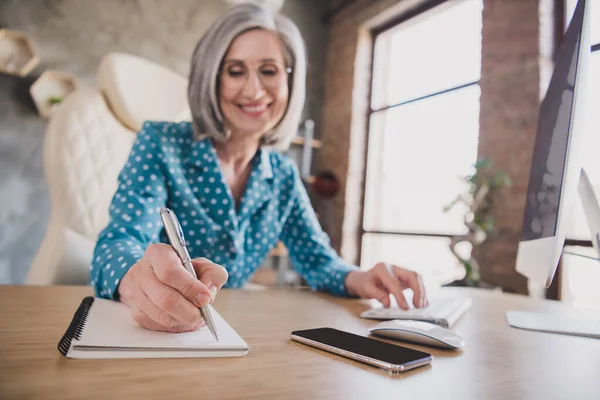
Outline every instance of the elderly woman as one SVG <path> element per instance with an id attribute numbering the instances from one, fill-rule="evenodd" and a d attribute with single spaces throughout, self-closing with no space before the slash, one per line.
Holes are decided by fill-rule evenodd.
<path id="1" fill-rule="evenodd" d="M 120 300 L 129 306 L 134 319 L 147 329 L 177 332 L 197 329 L 202 322 L 198 307 L 212 301 L 221 287 L 238 288 L 244 285 L 279 240 L 286 245 L 293 265 L 313 290 L 324 290 L 333 294 L 377 299 L 388 307 L 391 293 L 402 308 L 409 308 L 402 291 L 410 287 L 414 292 L 414 306 L 419 307 L 428 304 L 419 274 L 398 267 L 381 263 L 366 272 L 346 263 L 335 253 L 315 216 L 297 169 L 291 160 L 273 149 L 285 149 L 296 132 L 305 98 L 306 61 L 303 41 L 297 27 L 288 19 L 258 6 L 245 4 L 232 9 L 213 23 L 198 44 L 193 54 L 188 92 L 193 123 L 146 122 L 137 137 L 128 160 L 119 177 L 119 186 L 110 207 L 110 223 L 99 235 L 91 268 L 91 280 L 99 296 Z M 169 245 L 162 227 L 159 211 L 164 206 L 173 209 L 181 222 L 191 256 L 197 274 L 198 280 L 191 277 Z"/>

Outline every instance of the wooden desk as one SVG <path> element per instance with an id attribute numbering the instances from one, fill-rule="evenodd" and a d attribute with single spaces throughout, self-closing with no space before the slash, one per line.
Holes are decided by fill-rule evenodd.
<path id="1" fill-rule="evenodd" d="M 335 298 L 302 290 L 269 289 L 264 291 L 225 290 L 219 294 L 215 307 L 250 345 L 249 355 L 240 358 L 208 359 L 79 360 L 62 358 L 56 347 L 82 297 L 93 293 L 89 287 L 48 287 L 0 286 L 0 399 L 26 398 L 129 399 L 137 398 L 216 399 L 230 398 L 369 399 L 397 398 L 410 399 L 600 399 L 600 340 L 539 333 L 513 329 L 506 325 L 504 311 L 510 309 L 532 309 L 561 310 L 560 305 L 547 302 L 535 302 L 525 297 L 477 290 L 465 290 L 474 300 L 473 308 L 456 323 L 455 329 L 468 343 L 462 352 L 452 352 L 408 345 L 434 354 L 433 365 L 394 376 L 378 369 L 317 350 L 289 340 L 291 330 L 328 326 L 363 334 L 376 322 L 357 318 L 358 313 L 368 307 L 368 301 Z"/>

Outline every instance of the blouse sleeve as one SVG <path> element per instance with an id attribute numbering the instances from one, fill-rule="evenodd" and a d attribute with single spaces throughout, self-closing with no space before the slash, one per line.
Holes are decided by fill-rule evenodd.
<path id="1" fill-rule="evenodd" d="M 165 206 L 167 198 L 166 180 L 163 171 L 162 155 L 158 143 L 158 135 L 150 123 L 146 122 L 138 134 L 128 159 L 118 178 L 118 188 L 112 200 L 109 212 L 110 217 L 108 226 L 100 233 L 95 248 L 91 265 L 90 280 L 98 296 L 118 300 L 116 293 L 119 283 L 129 268 L 142 258 L 145 250 L 151 243 L 158 242 L 161 229 L 160 208 Z"/>
<path id="2" fill-rule="evenodd" d="M 292 209 L 284 225 L 280 238 L 287 248 L 292 264 L 313 290 L 323 290 L 339 296 L 344 296 L 348 295 L 344 285 L 346 275 L 351 271 L 358 270 L 358 267 L 346 263 L 335 251 L 331 246 L 329 237 L 322 229 L 318 221 L 298 172 L 294 168 L 293 185 L 293 193 L 294 197 Z"/>

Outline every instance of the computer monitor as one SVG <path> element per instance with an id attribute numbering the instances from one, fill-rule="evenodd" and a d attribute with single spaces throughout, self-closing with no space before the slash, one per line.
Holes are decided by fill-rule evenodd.
<path id="1" fill-rule="evenodd" d="M 550 81 L 546 95 L 541 105 L 528 185 L 521 237 L 518 249 L 516 270 L 520 273 L 546 287 L 550 285 L 560 258 L 573 208 L 576 201 L 581 168 L 581 148 L 585 134 L 583 122 L 587 79 L 587 67 L 590 55 L 588 14 L 585 0 L 580 0 L 578 3 L 557 55 L 553 74 Z"/>
<path id="2" fill-rule="evenodd" d="M 584 120 L 586 112 L 587 73 L 590 55 L 589 27 L 589 0 L 579 0 L 557 55 L 553 74 L 540 109 L 531 167 L 520 242 L 518 248 L 516 267 L 517 271 L 536 282 L 547 287 L 551 284 L 562 252 L 568 226 L 577 197 L 578 188 L 586 216 L 594 237 L 598 237 L 600 209 L 588 179 L 581 166 L 581 148 L 585 143 Z M 521 312 L 507 312 L 507 319 L 512 326 L 529 329 L 596 337 L 600 337 L 600 323 L 568 320 L 558 316 L 548 315 L 537 315 Z"/>

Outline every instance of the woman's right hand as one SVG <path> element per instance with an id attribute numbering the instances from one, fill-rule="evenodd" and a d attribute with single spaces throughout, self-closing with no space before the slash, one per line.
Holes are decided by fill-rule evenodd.
<path id="1" fill-rule="evenodd" d="M 123 277 L 118 288 L 118 293 L 121 301 L 130 307 L 133 319 L 145 328 L 158 331 L 177 332 L 194 331 L 204 324 L 199 308 L 213 301 L 216 294 L 229 278 L 227 272 L 222 266 L 215 264 L 204 258 L 193 259 L 192 263 L 196 272 L 198 279 L 194 278 L 183 266 L 179 258 L 170 245 L 159 243 L 150 245 L 146 250 L 142 259 L 132 266 Z"/>

